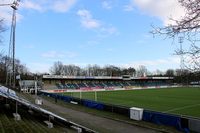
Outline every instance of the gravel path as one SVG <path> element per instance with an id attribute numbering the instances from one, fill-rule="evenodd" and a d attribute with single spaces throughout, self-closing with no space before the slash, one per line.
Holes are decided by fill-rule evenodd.
<path id="1" fill-rule="evenodd" d="M 74 110 L 69 108 L 67 108 L 55 103 L 56 102 L 51 102 L 47 100 L 43 99 L 43 103 L 42 107 L 47 108 L 48 108 L 48 110 L 53 112 L 67 119 L 82 125 L 98 132 L 103 133 L 156 133 L 157 131 L 137 126 L 132 125 L 127 123 L 122 122 L 98 116 L 83 112 Z"/>

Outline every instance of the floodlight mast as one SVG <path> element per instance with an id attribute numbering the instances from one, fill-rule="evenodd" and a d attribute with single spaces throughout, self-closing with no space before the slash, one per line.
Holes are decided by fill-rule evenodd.
<path id="1" fill-rule="evenodd" d="M 182 80 L 183 76 L 184 64 L 183 51 L 183 46 L 182 48 L 183 40 L 184 39 L 181 35 L 181 37 L 179 37 L 180 51 L 180 63 L 181 77 L 181 84 L 183 84 L 183 78 Z"/>
<path id="2" fill-rule="evenodd" d="M 184 63 L 183 52 L 182 44 L 183 42 L 183 37 L 179 37 L 180 51 L 180 67 L 182 71 L 184 67 Z"/>
<path id="3" fill-rule="evenodd" d="M 9 51 L 9 55 L 8 60 L 11 60 L 12 58 L 12 61 L 7 61 L 8 64 L 6 65 L 8 66 L 7 70 L 6 81 L 6 85 L 13 86 L 11 87 L 15 88 L 15 78 L 16 80 L 15 73 L 15 38 L 16 22 L 16 10 L 19 8 L 16 8 L 20 5 L 17 3 L 21 1 L 19 0 L 14 0 L 14 2 L 13 3 L 5 4 L 0 4 L 0 6 L 9 6 L 13 9 L 12 20 L 11 29 L 10 38 Z"/>
<path id="4" fill-rule="evenodd" d="M 183 37 L 179 37 L 180 51 L 180 67 L 182 72 L 184 68 L 184 63 L 183 52 L 182 43 L 183 45 L 183 40 L 184 38 Z"/>

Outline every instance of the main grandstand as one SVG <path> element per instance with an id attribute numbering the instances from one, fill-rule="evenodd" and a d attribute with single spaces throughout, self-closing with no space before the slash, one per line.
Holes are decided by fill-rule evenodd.
<path id="1" fill-rule="evenodd" d="M 88 89 L 95 88 L 93 89 L 110 88 L 132 88 L 143 87 L 141 88 L 150 87 L 155 87 L 168 86 L 173 84 L 173 77 L 131 77 L 127 75 L 126 76 L 118 77 L 107 77 L 109 76 L 93 77 L 76 76 L 72 76 L 52 75 L 43 75 L 42 79 L 43 85 L 43 89 L 47 90 L 50 89 Z"/>

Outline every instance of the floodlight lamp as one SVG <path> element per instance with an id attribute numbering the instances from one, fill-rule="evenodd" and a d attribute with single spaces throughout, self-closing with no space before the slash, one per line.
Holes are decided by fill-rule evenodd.
<path id="1" fill-rule="evenodd" d="M 17 0 L 16 2 L 15 0 L 11 6 L 14 10 L 17 10 L 17 6 L 19 5 L 18 2 L 20 1 Z"/>

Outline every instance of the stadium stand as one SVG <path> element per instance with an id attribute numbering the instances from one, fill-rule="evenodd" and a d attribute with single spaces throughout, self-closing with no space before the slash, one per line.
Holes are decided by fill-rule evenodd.
<path id="1" fill-rule="evenodd" d="M 61 131 L 56 129 L 54 130 L 55 129 L 48 130 L 49 127 L 45 127 L 46 131 L 42 131 L 38 130 L 44 121 L 48 119 L 48 124 L 52 123 L 52 125 L 55 123 L 59 125 L 56 126 L 60 126 L 63 128 L 62 129 L 67 127 L 67 129 L 70 128 L 74 127 L 81 128 L 83 133 L 84 132 L 93 133 L 97 132 L 88 128 L 81 125 L 75 123 L 57 115 L 34 104 L 33 104 L 25 99 L 21 98 L 21 97 L 16 95 L 15 91 L 12 90 L 6 87 L 0 85 L 0 132 L 13 132 L 17 133 L 19 129 L 20 130 L 23 130 L 18 132 L 20 133 L 33 132 L 48 132 L 53 133 L 64 132 L 68 132 L 68 130 Z M 7 118 L 11 116 L 14 111 L 16 115 L 17 114 L 22 114 L 23 117 L 20 121 L 16 121 L 18 122 L 11 120 L 11 121 Z M 35 118 L 40 121 L 39 125 L 37 127 L 37 124 L 33 121 Z M 27 121 L 25 116 L 29 111 L 29 115 L 28 118 L 30 118 L 30 125 L 28 119 Z M 3 108 L 8 108 L 8 112 Z M 2 126 L 5 121 L 6 125 Z M 7 105 L 8 104 L 10 106 L 4 106 L 5 104 Z M 7 116 L 6 112 L 7 113 L 9 113 L 9 116 Z M 22 126 L 21 123 L 25 123 Z M 30 129 L 33 127 L 34 127 L 34 129 Z M 31 127 L 29 128 L 29 126 L 33 126 Z M 10 118 L 14 119 L 13 117 Z M 50 121 L 51 118 L 51 123 Z"/>
<path id="2" fill-rule="evenodd" d="M 135 87 L 153 87 L 168 86 L 173 84 L 173 78 L 171 77 L 139 77 L 141 78 L 130 77 L 127 79 L 123 79 L 123 77 L 81 77 L 71 76 L 51 75 L 43 75 L 42 81 L 43 83 L 43 89 L 53 88 L 56 89 L 73 89 L 88 88 L 86 87 L 93 88 L 104 88 L 115 87 L 120 88 L 124 87 L 128 88 Z"/>

